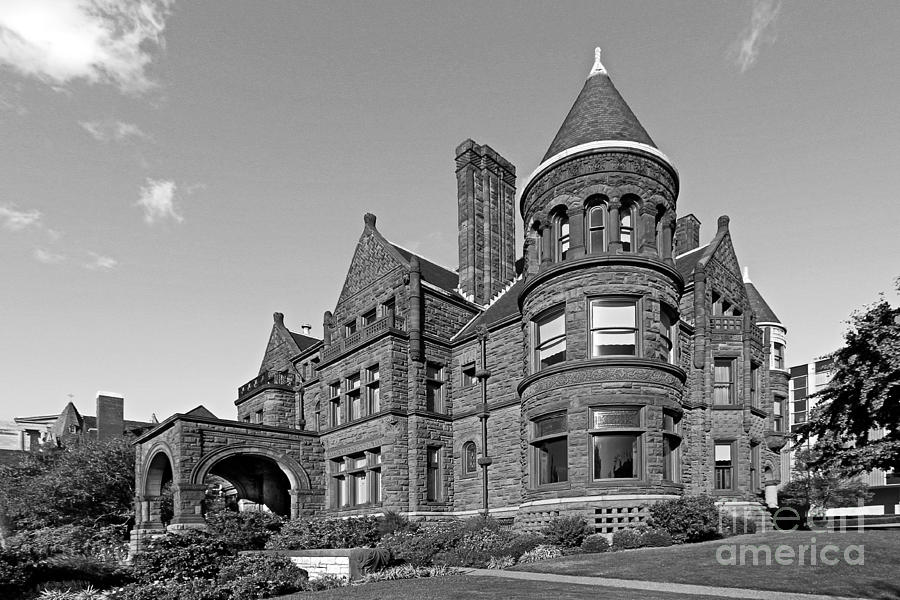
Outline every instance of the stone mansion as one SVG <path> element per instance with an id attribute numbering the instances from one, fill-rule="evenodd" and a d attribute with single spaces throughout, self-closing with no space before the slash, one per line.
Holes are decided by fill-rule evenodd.
<path id="1" fill-rule="evenodd" d="M 469 516 L 485 511 L 531 529 L 560 514 L 581 514 L 601 533 L 645 520 L 649 503 L 686 494 L 711 494 L 726 507 L 748 509 L 763 518 L 766 504 L 775 505 L 786 426 L 785 329 L 753 284 L 743 276 L 732 243 L 728 216 L 720 216 L 710 240 L 701 245 L 700 223 L 692 214 L 676 217 L 680 177 L 671 159 L 659 150 L 611 81 L 597 53 L 595 65 L 537 169 L 524 180 L 517 203 L 515 167 L 490 147 L 467 140 L 456 148 L 459 265 L 452 271 L 389 241 L 378 230 L 375 216 L 366 213 L 356 250 L 334 307 L 324 312 L 323 340 L 289 330 L 277 312 L 258 376 L 238 388 L 235 419 L 219 419 L 202 406 L 167 419 L 137 439 L 136 537 L 161 530 L 160 496 L 168 485 L 175 491 L 172 527 L 203 527 L 202 504 L 209 481 L 228 481 L 237 496 L 287 516 L 349 516 L 397 511 L 419 520 Z M 516 240 L 516 208 L 524 223 L 524 241 Z"/>

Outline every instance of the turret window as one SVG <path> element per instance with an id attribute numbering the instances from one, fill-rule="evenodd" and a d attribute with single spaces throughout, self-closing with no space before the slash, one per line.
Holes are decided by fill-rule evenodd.
<path id="1" fill-rule="evenodd" d="M 587 213 L 587 249 L 589 253 L 601 253 L 606 251 L 606 228 L 607 212 L 605 204 L 600 203 L 590 206 Z"/>
<path id="2" fill-rule="evenodd" d="M 678 315 L 676 311 L 665 304 L 660 304 L 660 334 L 665 345 L 666 354 L 666 358 L 668 362 L 673 364 L 677 363 L 678 339 Z"/>
<path id="3" fill-rule="evenodd" d="M 535 372 L 563 361 L 566 359 L 566 334 L 564 305 L 545 313 L 533 322 L 534 352 L 533 362 Z"/>
<path id="4" fill-rule="evenodd" d="M 556 260 L 561 261 L 566 259 L 570 246 L 570 234 L 569 219 L 566 213 L 562 212 L 554 218 L 554 230 L 556 241 Z"/>
<path id="5" fill-rule="evenodd" d="M 568 478 L 567 427 L 567 418 L 564 413 L 541 417 L 535 420 L 533 424 L 534 435 L 531 442 L 533 450 L 533 476 L 536 486 L 566 482 Z"/>
<path id="6" fill-rule="evenodd" d="M 590 300 L 590 321 L 591 357 L 618 356 L 633 356 L 637 354 L 637 305 L 636 300 L 627 298 L 604 298 Z"/>
<path id="7" fill-rule="evenodd" d="M 632 202 L 624 202 L 621 206 L 619 214 L 619 234 L 622 250 L 626 252 L 630 252 L 635 250 L 635 235 L 636 205 Z"/>

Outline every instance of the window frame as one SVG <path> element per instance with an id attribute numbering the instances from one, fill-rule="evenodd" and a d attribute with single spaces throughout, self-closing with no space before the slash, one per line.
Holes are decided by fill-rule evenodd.
<path id="1" fill-rule="evenodd" d="M 439 502 L 443 501 L 445 496 L 442 483 L 442 446 L 434 445 L 428 445 L 426 448 L 425 463 L 426 473 L 425 481 L 426 493 L 426 502 Z M 434 461 L 431 460 L 434 456 Z"/>
<path id="2" fill-rule="evenodd" d="M 779 370 L 785 370 L 785 360 L 784 356 L 785 344 L 778 342 L 773 342 L 773 347 L 772 368 Z"/>
<path id="3" fill-rule="evenodd" d="M 334 486 L 330 500 L 330 507 L 337 510 L 367 506 L 378 505 L 383 501 L 382 476 L 382 449 L 378 447 L 330 459 L 331 466 L 330 479 Z M 366 490 L 364 498 L 361 502 L 358 493 L 357 481 L 360 477 L 364 478 Z"/>
<path id="4" fill-rule="evenodd" d="M 554 247 L 553 254 L 555 263 L 565 261 L 568 253 L 571 249 L 571 222 L 566 208 L 561 208 L 556 210 L 552 218 L 553 228 L 553 237 Z"/>
<path id="5" fill-rule="evenodd" d="M 589 201 L 585 211 L 585 224 L 586 250 L 588 254 L 596 254 L 603 253 L 608 251 L 608 233 L 609 229 L 608 224 L 609 218 L 607 201 L 598 198 L 597 200 Z M 594 232 L 599 232 L 599 248 L 595 247 Z M 595 211 L 599 216 L 601 223 L 599 226 L 595 224 L 594 219 Z"/>
<path id="6" fill-rule="evenodd" d="M 361 374 L 357 371 L 346 375 L 344 379 L 344 392 L 346 397 L 347 409 L 347 422 L 351 422 L 359 419 L 363 417 L 362 386 Z"/>
<path id="7" fill-rule="evenodd" d="M 682 421 L 683 415 L 668 409 L 662 409 L 663 419 L 661 431 L 663 443 L 663 481 L 679 484 L 681 483 L 681 445 L 683 440 L 682 431 Z M 672 421 L 672 429 L 667 428 L 666 419 L 668 416 Z M 670 477 L 666 477 L 667 473 Z"/>
<path id="8" fill-rule="evenodd" d="M 477 457 L 477 446 L 475 442 L 471 440 L 468 440 L 462 445 L 461 452 L 461 475 L 464 477 L 472 477 L 476 475 L 478 470 Z M 470 464 L 469 457 L 469 451 L 471 450 L 475 459 Z"/>
<path id="9" fill-rule="evenodd" d="M 761 403 L 761 385 L 762 381 L 761 370 L 761 364 L 751 361 L 750 370 L 750 406 L 753 408 L 759 408 Z"/>
<path id="10" fill-rule="evenodd" d="M 586 320 L 587 328 L 588 356 L 592 359 L 599 359 L 615 357 L 641 357 L 643 353 L 642 343 L 643 333 L 642 328 L 643 298 L 638 296 L 624 295 L 596 295 L 587 297 L 587 316 Z M 617 303 L 627 303 L 633 306 L 634 312 L 634 327 L 594 327 L 593 319 L 594 315 L 593 308 L 594 304 L 603 302 Z M 634 336 L 634 351 L 630 354 L 596 354 L 593 339 L 594 333 L 606 331 L 615 334 L 619 330 L 630 330 Z"/>
<path id="11" fill-rule="evenodd" d="M 618 219 L 619 239 L 620 246 L 623 252 L 637 252 L 636 244 L 638 229 L 637 225 L 638 219 L 638 201 L 631 199 L 623 199 L 620 203 Z M 627 230 L 629 234 L 628 248 L 626 248 L 626 242 L 624 241 L 623 230 Z M 627 216 L 629 220 L 629 226 L 623 226 L 623 222 Z"/>
<path id="12" fill-rule="evenodd" d="M 603 404 L 588 406 L 588 426 L 587 430 L 588 446 L 588 481 L 593 484 L 617 484 L 621 482 L 633 482 L 643 480 L 645 471 L 644 464 L 644 443 L 646 431 L 643 406 L 639 405 L 617 404 Z M 596 477 L 596 452 L 595 439 L 613 436 L 633 436 L 635 451 L 632 457 L 632 477 Z M 636 424 L 629 424 L 595 427 L 594 413 L 604 411 L 630 412 L 636 414 Z"/>
<path id="13" fill-rule="evenodd" d="M 563 410 L 543 414 L 530 419 L 530 437 L 529 441 L 531 464 L 531 487 L 535 489 L 544 489 L 569 485 L 569 455 L 568 448 L 569 444 L 568 417 L 567 412 Z M 565 451 L 565 463 L 564 478 L 553 481 L 542 481 L 542 468 L 541 453 L 543 445 L 549 442 L 557 442 L 561 440 L 564 442 L 563 447 Z M 563 430 L 538 436 L 540 424 L 559 417 L 563 418 Z M 552 478 L 548 476 L 548 480 Z"/>
<path id="14" fill-rule="evenodd" d="M 344 322 L 343 326 L 344 336 L 345 338 L 349 337 L 353 335 L 359 331 L 359 324 L 356 318 L 349 320 Z"/>
<path id="15" fill-rule="evenodd" d="M 676 309 L 663 302 L 660 302 L 660 333 L 664 340 L 669 346 L 667 354 L 667 362 L 671 364 L 678 364 L 679 355 L 680 315 Z M 668 327 L 663 327 L 664 323 L 663 315 L 672 320 Z"/>
<path id="16" fill-rule="evenodd" d="M 536 373 L 567 360 L 567 341 L 566 304 L 562 303 L 547 309 L 538 314 L 531 322 L 532 352 L 532 372 Z M 553 346 L 562 341 L 561 359 L 544 366 L 540 358 L 540 352 L 546 348 Z M 540 340 L 540 328 L 556 320 L 557 318 L 561 319 L 563 331 L 561 335 L 557 335 L 545 340 Z"/>
<path id="17" fill-rule="evenodd" d="M 381 411 L 381 400 L 380 398 L 381 384 L 379 363 L 376 363 L 365 368 L 364 372 L 366 377 L 365 386 L 365 403 L 366 415 L 370 415 L 375 414 Z"/>
<path id="18" fill-rule="evenodd" d="M 427 361 L 425 368 L 425 382 L 426 390 L 425 409 L 430 412 L 441 414 L 447 414 L 445 367 L 444 365 L 436 362 Z M 430 368 L 435 368 L 437 372 L 437 376 L 432 376 L 428 373 Z M 437 396 L 432 391 L 432 396 L 429 401 L 429 390 L 437 390 Z"/>
<path id="19" fill-rule="evenodd" d="M 779 433 L 786 433 L 785 422 L 785 410 L 787 406 L 787 398 L 788 397 L 776 394 L 773 397 L 773 407 L 772 411 L 773 419 L 772 431 Z"/>
<path id="20" fill-rule="evenodd" d="M 475 386 L 478 380 L 475 375 L 477 371 L 476 364 L 473 360 L 461 366 L 460 371 L 460 384 L 461 388 L 466 389 Z"/>
<path id="21" fill-rule="evenodd" d="M 737 357 L 720 356 L 714 357 L 713 364 L 713 406 L 722 406 L 733 407 L 737 406 L 737 388 L 736 384 L 737 378 Z M 727 363 L 730 374 L 730 378 L 728 382 L 721 382 L 717 380 L 716 375 L 717 369 L 721 364 Z M 717 397 L 716 390 L 726 388 L 729 390 L 728 403 L 717 402 Z"/>
<path id="22" fill-rule="evenodd" d="M 735 492 L 737 479 L 736 440 L 726 439 L 717 439 L 713 441 L 713 457 L 712 455 L 714 478 L 714 491 L 721 492 Z M 716 454 L 716 448 L 720 446 L 729 447 L 729 465 L 726 467 L 721 467 L 717 465 Z M 729 487 L 720 487 L 719 484 L 720 477 L 719 472 L 724 469 L 728 469 Z"/>
<path id="23" fill-rule="evenodd" d="M 373 307 L 362 314 L 360 318 L 363 327 L 370 325 L 378 320 L 378 314 L 377 307 Z"/>
<path id="24" fill-rule="evenodd" d="M 344 424 L 342 405 L 341 385 L 338 380 L 328 384 L 329 398 L 329 423 L 330 427 L 336 427 Z"/>

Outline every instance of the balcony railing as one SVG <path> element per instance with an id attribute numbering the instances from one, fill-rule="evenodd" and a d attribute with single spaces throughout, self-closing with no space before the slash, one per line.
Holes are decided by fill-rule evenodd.
<path id="1" fill-rule="evenodd" d="M 245 384 L 239 387 L 238 393 L 238 397 L 241 398 L 249 394 L 255 390 L 264 386 L 271 385 L 277 385 L 289 387 L 294 387 L 300 383 L 299 377 L 292 373 L 276 371 L 268 371 L 259 375 Z"/>
<path id="2" fill-rule="evenodd" d="M 736 333 L 740 334 L 743 329 L 743 317 L 739 316 L 710 316 L 710 327 L 713 332 Z"/>
<path id="3" fill-rule="evenodd" d="M 364 326 L 352 334 L 341 339 L 334 339 L 330 345 L 322 351 L 323 362 L 327 362 L 336 357 L 361 345 L 370 340 L 391 329 L 405 331 L 405 319 L 398 316 L 388 314 Z"/>

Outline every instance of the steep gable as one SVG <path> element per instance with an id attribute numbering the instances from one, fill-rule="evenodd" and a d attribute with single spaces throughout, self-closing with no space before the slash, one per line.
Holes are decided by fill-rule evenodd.
<path id="1" fill-rule="evenodd" d="M 292 358 L 302 351 L 296 339 L 284 324 L 284 314 L 275 312 L 273 316 L 274 322 L 264 356 L 259 371 L 259 375 L 269 371 L 282 371 L 290 368 Z"/>
<path id="2" fill-rule="evenodd" d="M 375 229 L 375 215 L 367 214 L 365 218 L 365 227 L 359 239 L 338 300 L 338 305 L 370 286 L 387 274 L 399 268 L 409 269 L 408 264 L 394 247 Z"/>

